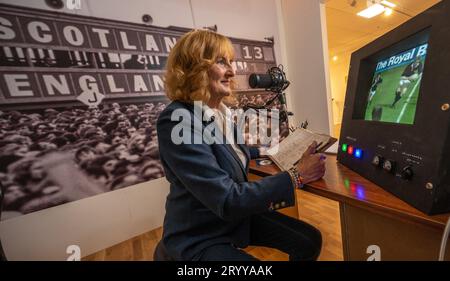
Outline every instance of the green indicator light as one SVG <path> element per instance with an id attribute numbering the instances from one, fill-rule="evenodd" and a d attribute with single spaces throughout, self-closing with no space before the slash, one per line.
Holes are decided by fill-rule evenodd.
<path id="1" fill-rule="evenodd" d="M 344 181 L 344 185 L 346 188 L 347 189 L 351 188 L 350 187 L 350 180 L 347 178 L 345 178 Z"/>
<path id="2" fill-rule="evenodd" d="M 342 144 L 342 150 L 343 152 L 347 152 L 348 146 L 347 144 Z"/>

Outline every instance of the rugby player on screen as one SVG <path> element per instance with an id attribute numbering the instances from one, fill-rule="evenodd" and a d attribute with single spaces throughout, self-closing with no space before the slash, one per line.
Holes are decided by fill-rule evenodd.
<path id="1" fill-rule="evenodd" d="M 423 70 L 424 66 L 419 55 L 412 63 L 408 64 L 402 74 L 399 84 L 398 88 L 396 89 L 394 102 L 392 103 L 391 107 L 394 108 L 396 103 L 403 97 L 411 83 L 416 81 L 421 77 Z"/>
<path id="2" fill-rule="evenodd" d="M 373 98 L 373 97 L 376 93 L 378 87 L 383 81 L 383 80 L 380 73 L 374 78 L 372 85 L 370 89 L 370 91 L 368 99 L 368 103 L 370 104 Z"/>

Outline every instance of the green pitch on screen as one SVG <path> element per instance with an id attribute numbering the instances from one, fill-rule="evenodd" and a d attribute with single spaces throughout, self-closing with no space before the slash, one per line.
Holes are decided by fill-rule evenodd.
<path id="1" fill-rule="evenodd" d="M 375 108 L 381 109 L 382 112 L 380 122 L 384 122 L 413 125 L 415 117 L 421 81 L 421 77 L 411 83 L 408 88 L 405 94 L 403 94 L 401 98 L 394 107 L 392 107 L 395 97 L 396 90 L 399 85 L 400 78 L 405 66 L 400 66 L 380 73 L 383 81 L 378 87 L 376 93 L 367 105 L 364 120 L 373 121 L 373 112 Z"/>

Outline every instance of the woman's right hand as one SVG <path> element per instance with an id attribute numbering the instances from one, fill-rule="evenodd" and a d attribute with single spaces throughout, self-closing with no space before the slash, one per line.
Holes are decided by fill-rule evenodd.
<path id="1" fill-rule="evenodd" d="M 325 172 L 325 162 L 326 156 L 320 153 L 316 153 L 317 143 L 314 141 L 303 154 L 297 166 L 298 171 L 300 175 L 303 179 L 303 185 L 317 180 L 323 177 Z"/>

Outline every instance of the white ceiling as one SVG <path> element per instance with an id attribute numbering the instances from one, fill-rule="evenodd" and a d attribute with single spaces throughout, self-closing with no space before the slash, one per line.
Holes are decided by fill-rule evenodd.
<path id="1" fill-rule="evenodd" d="M 329 50 L 330 56 L 338 55 L 354 51 L 365 45 L 380 36 L 391 30 L 440 1 L 441 0 L 391 0 L 389 1 L 398 5 L 391 16 L 380 15 L 371 19 L 367 19 L 357 16 L 356 14 L 367 7 L 367 0 L 356 0 L 356 5 L 352 7 L 350 4 L 354 0 L 327 0 L 326 5 L 328 40 Z"/>

